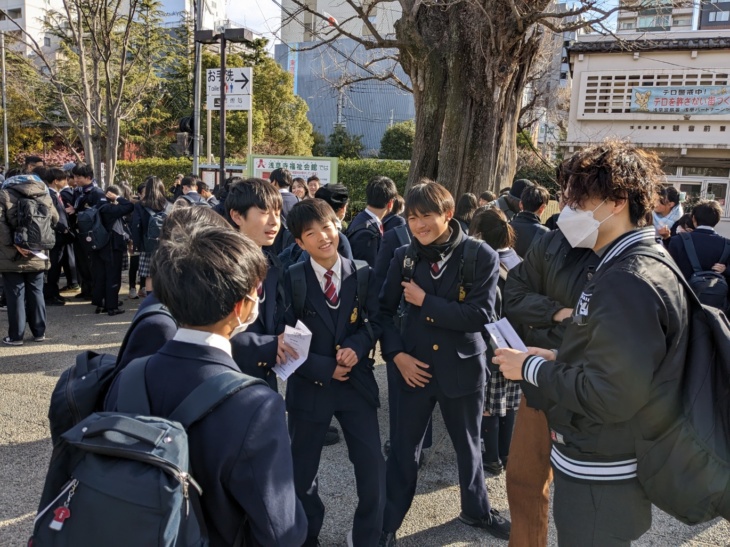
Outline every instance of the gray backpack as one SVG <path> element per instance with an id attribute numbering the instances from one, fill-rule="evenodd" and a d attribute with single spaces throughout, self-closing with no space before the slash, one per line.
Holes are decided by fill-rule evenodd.
<path id="1" fill-rule="evenodd" d="M 29 544 L 38 547 L 52 546 L 99 547 L 157 546 L 162 547 L 204 547 L 210 544 L 198 499 L 203 492 L 190 473 L 187 430 L 234 394 L 251 385 L 264 382 L 241 373 L 224 372 L 205 381 L 192 391 L 168 418 L 151 417 L 144 375 L 149 356 L 131 361 L 120 377 L 118 411 L 92 413 L 60 437 L 72 457 L 67 481 L 52 500 L 40 510 L 35 520 L 33 538 Z M 248 530 L 243 521 L 235 545 L 242 545 Z M 59 479 L 49 475 L 46 481 Z"/>
<path id="2" fill-rule="evenodd" d="M 22 248 L 36 251 L 53 249 L 56 240 L 55 231 L 53 227 L 50 209 L 39 200 L 25 195 L 11 187 L 7 189 L 17 197 L 17 225 L 14 232 L 14 244 Z"/>

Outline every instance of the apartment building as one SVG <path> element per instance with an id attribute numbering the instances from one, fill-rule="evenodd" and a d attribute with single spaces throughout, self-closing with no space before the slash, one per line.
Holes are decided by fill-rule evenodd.
<path id="1" fill-rule="evenodd" d="M 728 185 L 730 181 L 730 30 L 679 31 L 675 29 L 665 32 L 651 32 L 650 38 L 643 34 L 623 35 L 619 41 L 612 37 L 583 35 L 568 48 L 573 81 L 567 138 L 564 144 L 567 153 L 607 138 L 628 139 L 640 146 L 657 151 L 662 156 L 667 182 L 678 188 L 690 201 L 702 198 L 716 199 L 724 209 L 723 232 L 730 236 L 730 203 L 728 199 Z"/>

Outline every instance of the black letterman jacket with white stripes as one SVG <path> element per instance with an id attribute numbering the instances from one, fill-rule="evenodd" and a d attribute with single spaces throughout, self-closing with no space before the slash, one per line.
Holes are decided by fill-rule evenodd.
<path id="1" fill-rule="evenodd" d="M 640 245 L 663 249 L 655 244 L 653 228 L 632 231 L 618 238 L 607 248 L 592 280 L 588 282 L 574 310 L 573 321 L 566 331 L 556 362 L 549 362 L 535 355 L 524 361 L 522 387 L 527 398 L 537 389 L 545 402 L 552 441 L 551 461 L 555 471 L 575 481 L 609 483 L 635 479 L 637 469 L 635 443 L 637 438 L 654 439 L 672 423 L 681 410 L 680 385 L 688 337 L 688 303 L 683 287 L 667 267 L 651 257 L 637 256 L 626 257 L 627 252 Z"/>

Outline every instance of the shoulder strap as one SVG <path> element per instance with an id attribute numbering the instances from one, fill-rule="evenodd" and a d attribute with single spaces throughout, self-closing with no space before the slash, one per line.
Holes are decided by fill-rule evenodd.
<path id="1" fill-rule="evenodd" d="M 366 261 L 358 260 L 352 260 L 356 268 L 357 286 L 357 297 L 361 312 L 362 319 L 372 343 L 375 343 L 374 333 L 370 324 L 368 311 L 367 308 L 367 303 L 369 279 L 369 265 Z"/>
<path id="2" fill-rule="evenodd" d="M 151 356 L 137 358 L 130 362 L 121 374 L 117 402 L 117 409 L 121 412 L 135 413 L 141 415 L 149 415 L 150 411 L 149 400 L 147 395 L 145 375 L 146 367 Z"/>
<path id="3" fill-rule="evenodd" d="M 194 389 L 177 407 L 169 417 L 170 420 L 180 422 L 186 430 L 195 423 L 203 418 L 229 398 L 244 389 L 252 385 L 259 384 L 269 386 L 262 380 L 236 371 L 226 371 L 208 379 Z"/>
<path id="4" fill-rule="evenodd" d="M 472 288 L 476 275 L 476 264 L 478 251 L 482 243 L 468 236 L 467 235 L 462 256 L 460 276 L 462 285 L 467 293 Z"/>
<path id="5" fill-rule="evenodd" d="M 144 209 L 149 213 L 152 218 L 154 216 L 159 213 L 155 211 L 152 208 L 148 207 L 145 206 Z"/>
<path id="6" fill-rule="evenodd" d="M 722 254 L 718 262 L 719 263 L 723 264 L 727 263 L 728 259 L 730 259 L 730 240 L 726 239 L 725 238 L 724 245 L 724 249 Z"/>
<path id="7" fill-rule="evenodd" d="M 392 229 L 396 235 L 400 247 L 409 244 L 411 240 L 410 236 L 408 232 L 407 226 L 403 225 L 399 225 Z"/>
<path id="8" fill-rule="evenodd" d="M 695 273 L 702 271 L 701 265 L 697 254 L 695 246 L 693 242 L 689 233 L 685 232 L 681 232 L 680 234 L 685 250 L 687 257 L 694 272 Z"/>
<path id="9" fill-rule="evenodd" d="M 146 318 L 155 315 L 165 315 L 171 318 L 172 317 L 168 309 L 161 303 L 156 303 L 145 308 L 137 312 L 132 321 L 125 335 L 119 350 L 117 360 L 117 366 L 121 357 L 124 353 L 132 333 L 139 323 Z"/>
<path id="10" fill-rule="evenodd" d="M 298 262 L 289 266 L 289 271 L 292 294 L 292 304 L 295 314 L 298 319 L 303 316 L 304 307 L 307 290 L 305 271 L 305 262 Z"/>
<path id="11" fill-rule="evenodd" d="M 402 279 L 407 282 L 411 280 L 413 276 L 418 259 L 418 255 L 412 241 L 407 248 L 404 256 L 402 268 Z"/>
<path id="12" fill-rule="evenodd" d="M 684 288 L 688 298 L 693 306 L 702 308 L 703 306 L 698 297 L 688 282 L 684 275 L 679 269 L 674 261 L 668 257 L 664 251 L 649 247 L 640 245 L 619 256 L 615 259 L 619 260 L 633 256 L 644 256 L 653 258 L 660 262 L 669 268 Z"/>
<path id="13" fill-rule="evenodd" d="M 272 253 L 266 253 L 274 267 L 278 268 L 277 293 L 277 303 L 276 310 L 282 309 L 282 312 L 277 312 L 277 314 L 282 313 L 285 307 L 286 299 L 284 284 L 284 270 L 282 262 L 275 253 L 271 252 Z"/>

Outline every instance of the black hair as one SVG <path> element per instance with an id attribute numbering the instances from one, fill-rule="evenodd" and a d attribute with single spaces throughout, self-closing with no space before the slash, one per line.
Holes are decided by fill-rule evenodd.
<path id="1" fill-rule="evenodd" d="M 471 221 L 478 206 L 478 202 L 476 196 L 472 193 L 466 193 L 461 196 L 456 204 L 454 216 L 468 225 Z"/>
<path id="2" fill-rule="evenodd" d="M 119 197 L 120 196 L 124 197 L 123 192 L 121 187 L 116 185 L 109 185 L 105 191 L 110 192 L 114 194 Z"/>
<path id="3" fill-rule="evenodd" d="M 31 174 L 38 176 L 41 180 L 47 184 L 50 184 L 51 180 L 49 183 L 48 176 L 48 169 L 47 169 L 43 166 L 36 166 L 31 172 Z"/>
<path id="4" fill-rule="evenodd" d="M 199 179 L 196 184 L 197 188 L 197 192 L 201 194 L 210 190 L 209 186 L 208 185 L 205 181 Z"/>
<path id="5" fill-rule="evenodd" d="M 323 200 L 330 205 L 335 212 L 339 211 L 349 203 L 349 192 L 346 186 L 334 183 L 331 183 L 326 186 L 320 187 L 315 193 L 314 197 Z"/>
<path id="6" fill-rule="evenodd" d="M 233 184 L 229 187 L 228 194 L 226 198 L 225 205 L 227 211 L 235 211 L 246 218 L 248 211 L 251 207 L 256 207 L 264 211 L 273 211 L 280 212 L 283 206 L 281 194 L 277 190 L 271 183 L 259 178 L 250 178 Z"/>
<path id="7" fill-rule="evenodd" d="M 163 211 L 167 208 L 166 190 L 163 181 L 159 178 L 155 176 L 148 176 L 144 183 L 144 197 L 141 202 L 142 206 L 147 207 L 155 211 Z"/>
<path id="8" fill-rule="evenodd" d="M 272 171 L 269 177 L 270 182 L 275 183 L 280 188 L 290 188 L 292 184 L 292 179 L 290 171 L 287 169 L 282 168 L 278 168 Z"/>
<path id="9" fill-rule="evenodd" d="M 138 184 L 136 189 L 137 193 L 137 194 L 141 194 L 141 193 L 145 188 L 146 182 L 141 182 L 143 183 Z"/>
<path id="10" fill-rule="evenodd" d="M 661 188 L 658 193 L 663 204 L 674 203 L 674 206 L 679 205 L 680 201 L 679 191 L 672 186 L 667 186 Z"/>
<path id="11" fill-rule="evenodd" d="M 494 193 L 494 192 L 489 191 L 485 191 L 480 194 L 479 199 L 483 200 L 489 203 L 497 199 L 497 197 Z"/>
<path id="12" fill-rule="evenodd" d="M 309 177 L 308 177 L 306 181 L 308 183 L 312 181 L 315 181 L 320 182 L 319 176 L 313 175 Z"/>
<path id="13" fill-rule="evenodd" d="M 405 201 L 403 197 L 397 194 L 393 201 L 393 206 L 390 213 L 394 215 L 398 215 L 403 212 L 405 205 Z"/>
<path id="14" fill-rule="evenodd" d="M 480 208 L 470 223 L 469 230 L 470 235 L 485 242 L 495 250 L 513 247 L 516 239 L 515 233 L 506 216 L 503 211 L 497 208 Z"/>
<path id="15" fill-rule="evenodd" d="M 215 187 L 213 192 L 214 196 L 222 202 L 225 202 L 229 189 L 231 185 L 244 180 L 242 177 L 236 175 L 225 179 L 222 185 L 218 185 Z"/>
<path id="16" fill-rule="evenodd" d="M 93 179 L 94 175 L 93 169 L 90 165 L 81 162 L 77 162 L 74 166 L 71 171 L 72 175 L 81 177 Z"/>
<path id="17" fill-rule="evenodd" d="M 67 173 L 59 168 L 52 168 L 47 170 L 46 175 L 47 176 L 46 183 L 50 184 L 57 180 L 67 180 Z"/>
<path id="18" fill-rule="evenodd" d="M 422 214 L 429 213 L 434 213 L 439 215 L 454 211 L 454 199 L 448 190 L 443 186 L 435 182 L 414 185 L 405 197 L 405 214 L 406 218 L 413 214 L 418 213 Z"/>
<path id="19" fill-rule="evenodd" d="M 28 166 L 32 164 L 40 163 L 45 164 L 45 163 L 44 159 L 38 156 L 32 155 L 30 155 L 25 157 L 24 162 L 24 166 Z"/>
<path id="20" fill-rule="evenodd" d="M 161 241 L 151 260 L 151 274 L 156 296 L 169 310 L 174 319 L 182 326 L 202 327 L 215 324 L 227 317 L 233 310 L 235 305 L 251 293 L 266 276 L 267 264 L 266 258 L 250 239 L 228 227 L 198 223 L 193 223 L 171 232 L 169 238 Z M 189 209 L 203 209 L 198 207 Z"/>
<path id="21" fill-rule="evenodd" d="M 383 176 L 374 176 L 368 183 L 365 190 L 367 205 L 379 209 L 385 208 L 398 194 L 397 188 L 394 182 L 390 178 Z"/>
<path id="22" fill-rule="evenodd" d="M 336 224 L 337 219 L 333 209 L 328 203 L 320 199 L 311 199 L 309 200 L 301 201 L 294 205 L 287 216 L 287 226 L 292 235 L 296 239 L 301 239 L 302 234 L 315 222 L 324 223 L 330 222 Z"/>
<path id="23" fill-rule="evenodd" d="M 719 223 L 722 215 L 722 207 L 715 201 L 705 200 L 696 204 L 692 210 L 692 217 L 696 223 L 697 227 L 702 226 L 714 227 Z"/>
<path id="24" fill-rule="evenodd" d="M 160 240 L 169 239 L 175 230 L 186 230 L 189 226 L 198 225 L 212 225 L 224 227 L 232 229 L 231 225 L 226 220 L 226 219 L 209 207 L 177 207 L 172 209 L 164 220 L 160 236 Z"/>
<path id="25" fill-rule="evenodd" d="M 199 178 L 194 175 L 190 175 L 183 177 L 183 178 L 181 182 L 181 186 L 184 186 L 195 189 L 197 192 L 197 183 L 198 179 Z"/>
<path id="26" fill-rule="evenodd" d="M 10 168 L 5 175 L 6 179 L 6 180 L 12 177 L 22 174 L 22 173 L 21 169 L 17 168 Z"/>
<path id="27" fill-rule="evenodd" d="M 550 198 L 549 192 L 545 187 L 538 185 L 533 186 L 528 186 L 522 191 L 521 200 L 523 210 L 534 213 L 549 202 Z"/>

